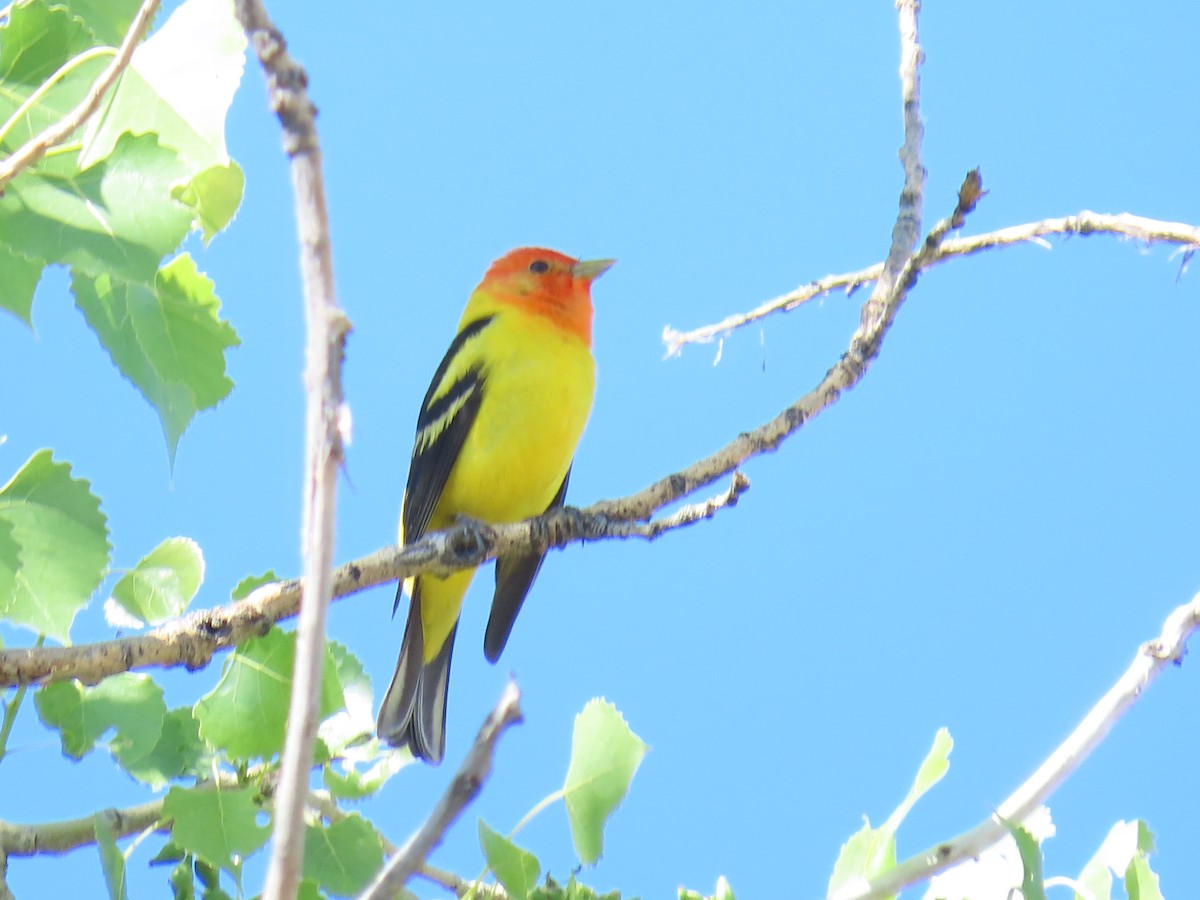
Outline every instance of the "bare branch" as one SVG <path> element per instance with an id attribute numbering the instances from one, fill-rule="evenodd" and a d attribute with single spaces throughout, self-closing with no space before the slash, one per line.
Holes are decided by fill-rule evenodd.
<path id="1" fill-rule="evenodd" d="M 510 680 L 499 702 L 482 726 L 471 748 L 451 783 L 428 818 L 415 835 L 391 858 L 368 888 L 359 896 L 359 900 L 380 900 L 398 896 L 410 877 L 419 871 L 428 855 L 442 840 L 446 832 L 463 811 L 478 795 L 491 772 L 495 747 L 501 734 L 511 725 L 520 722 L 522 718 L 519 706 L 520 694 L 515 682 Z"/>
<path id="2" fill-rule="evenodd" d="M 182 665 L 193 671 L 208 664 L 215 653 L 266 633 L 273 624 L 297 614 L 302 581 L 291 579 L 262 586 L 245 599 L 219 607 L 190 613 L 140 635 L 68 647 L 0 649 L 0 686 L 46 683 L 74 677 L 93 684 L 117 672 Z M 526 551 L 535 543 L 541 548 L 562 547 L 572 542 L 619 538 L 655 539 L 666 532 L 693 524 L 734 505 L 750 484 L 740 473 L 723 496 L 680 510 L 665 519 L 646 522 L 621 520 L 597 513 L 597 505 L 586 509 L 562 508 L 526 522 L 494 527 L 468 521 L 405 547 L 390 546 L 336 568 L 333 573 L 333 596 L 339 599 L 386 582 L 430 572 L 440 574 L 479 565 L 495 556 L 515 551 Z M 641 507 L 646 506 L 644 493 L 605 502 Z M 685 495 L 681 492 L 673 495 L 669 491 L 651 513 Z"/>
<path id="3" fill-rule="evenodd" d="M 927 269 L 951 259 L 1009 246 L 1032 243 L 1049 249 L 1046 237 L 1080 235 L 1109 235 L 1134 240 L 1147 245 L 1162 243 L 1178 246 L 1190 253 L 1200 249 L 1200 226 L 1152 219 L 1128 213 L 1110 215 L 1084 210 L 1077 214 L 1013 226 L 973 236 L 949 239 L 922 262 L 921 269 Z M 854 272 L 827 276 L 763 303 L 749 311 L 732 315 L 719 322 L 682 332 L 668 326 L 662 334 L 668 357 L 680 354 L 685 345 L 708 343 L 726 336 L 738 329 L 773 314 L 791 311 L 811 300 L 841 289 L 848 294 L 878 279 L 883 269 L 882 262 Z"/>
<path id="4" fill-rule="evenodd" d="M 143 37 L 159 7 L 161 0 L 144 0 L 133 20 L 116 54 L 80 102 L 64 118 L 33 137 L 0 164 L 0 192 L 20 172 L 39 161 L 50 149 L 66 140 L 95 112 L 104 96 L 127 67 L 136 47 Z"/>
<path id="5" fill-rule="evenodd" d="M 1189 602 L 1178 607 L 1168 616 L 1159 637 L 1142 645 L 1129 668 L 1087 714 L 1076 728 L 1024 784 L 1000 804 L 995 813 L 973 828 L 904 861 L 879 878 L 848 885 L 830 896 L 829 900 L 875 900 L 893 895 L 958 863 L 977 856 L 1009 834 L 1003 822 L 1022 822 L 1043 803 L 1083 762 L 1119 720 L 1169 665 L 1180 663 L 1186 651 L 1187 642 L 1200 626 L 1200 593 Z"/>
<path id="6" fill-rule="evenodd" d="M 305 299 L 307 415 L 302 547 L 305 570 L 289 714 L 277 796 L 273 846 L 264 895 L 269 900 L 286 900 L 295 896 L 300 879 L 304 847 L 304 810 L 319 718 L 318 707 L 328 605 L 332 594 L 337 473 L 345 457 L 341 424 L 343 401 L 341 370 L 349 324 L 337 301 L 334 283 L 328 217 L 314 107 L 307 92 L 307 73 L 288 53 L 284 39 L 269 18 L 260 0 L 235 0 L 236 13 L 261 64 L 267 81 L 269 101 L 283 128 L 285 150 L 290 158 Z"/>

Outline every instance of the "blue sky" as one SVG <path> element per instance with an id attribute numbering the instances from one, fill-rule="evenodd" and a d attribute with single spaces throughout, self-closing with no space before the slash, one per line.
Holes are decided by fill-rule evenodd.
<path id="1" fill-rule="evenodd" d="M 922 276 L 864 382 L 776 452 L 745 467 L 753 485 L 736 509 L 654 543 L 598 543 L 551 554 L 498 667 L 480 653 L 490 572 L 468 596 L 451 686 L 447 767 L 405 769 L 369 811 L 392 841 L 402 841 L 428 810 L 512 670 L 523 686 L 526 724 L 505 736 L 493 781 L 433 860 L 468 875 L 480 868 L 474 814 L 503 831 L 562 781 L 574 714 L 594 695 L 610 698 L 652 749 L 608 831 L 603 860 L 584 881 L 652 898 L 728 876 L 739 896 L 821 896 L 840 845 L 866 815 L 878 824 L 902 797 L 940 725 L 956 738 L 950 773 L 899 832 L 902 857 L 977 823 L 1038 765 L 1117 677 L 1170 611 L 1197 591 L 1200 286 L 1170 249 L 1099 237 L 1014 248 L 948 263 Z M 393 541 L 417 408 L 471 289 L 493 257 L 527 243 L 621 261 L 594 288 L 599 385 L 593 417 L 576 458 L 569 501 L 580 504 L 633 492 L 756 426 L 812 387 L 844 350 L 865 294 L 832 297 L 730 336 L 717 366 L 712 345 L 664 362 L 661 328 L 703 325 L 826 274 L 864 268 L 886 254 L 901 181 L 897 26 L 892 5 L 756 3 L 707 12 L 685 3 L 381 5 L 351 16 L 303 2 L 270 9 L 309 74 L 325 151 L 339 296 L 353 323 L 345 373 L 355 432 L 339 499 L 338 562 Z M 5 393 L 0 466 L 8 473 L 45 445 L 91 480 L 110 518 L 117 565 L 130 565 L 166 535 L 195 537 L 208 560 L 201 605 L 221 604 L 237 579 L 267 569 L 297 574 L 302 440 L 302 324 L 288 173 L 257 65 L 252 62 L 228 122 L 230 150 L 247 171 L 246 201 L 233 227 L 199 255 L 244 343 L 230 358 L 235 393 L 188 429 L 171 473 L 156 416 L 113 369 L 71 304 L 61 272 L 45 281 L 34 306 L 36 337 L 11 318 L 0 321 L 0 379 L 38 388 Z M 951 210 L 962 175 L 979 165 L 989 192 L 964 234 L 1090 209 L 1200 221 L 1200 122 L 1192 111 L 1200 10 L 1192 3 L 1061 3 L 1019 9 L 993 4 L 926 4 L 922 19 L 927 227 Z M 1045 845 L 1048 873 L 1075 875 L 1117 819 L 1143 817 L 1159 835 L 1155 864 L 1168 897 L 1197 896 L 1196 664 L 1168 671 L 1050 803 L 1059 834 Z M 5 819 L 57 819 L 146 798 L 99 759 L 57 767 L 57 790 L 37 782 L 58 746 L 26 711 L 0 774 Z M 329 628 L 384 685 L 404 626 L 386 586 L 335 605 Z M 13 861 L 9 881 L 19 898 L 83 878 L 98 886 L 96 855 L 90 850 L 59 860 Z M 558 877 L 574 862 L 564 815 L 555 807 L 526 830 L 524 841 Z M 165 676 L 174 702 L 191 702 L 215 682 L 217 670 Z M 76 624 L 76 641 L 107 636 L 97 602 Z M 162 896 L 165 871 L 135 881 L 135 896 Z"/>

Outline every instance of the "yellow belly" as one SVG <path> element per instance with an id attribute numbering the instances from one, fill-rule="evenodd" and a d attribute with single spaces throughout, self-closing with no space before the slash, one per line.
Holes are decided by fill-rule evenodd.
<path id="1" fill-rule="evenodd" d="M 461 515 L 495 523 L 507 523 L 538 515 L 548 507 L 566 475 L 590 413 L 595 383 L 594 364 L 590 353 L 578 340 L 562 334 L 539 318 L 531 321 L 501 316 L 489 327 L 498 329 L 493 347 L 513 348 L 492 359 L 485 373 L 485 392 L 476 421 L 468 436 L 432 517 L 431 528 L 445 528 Z"/>
<path id="2" fill-rule="evenodd" d="M 578 338 L 563 334 L 542 319 L 500 315 L 488 328 L 496 330 L 485 378 L 485 393 L 476 419 L 431 516 L 430 530 L 446 529 L 461 515 L 495 524 L 515 522 L 543 513 L 563 483 L 589 416 L 595 389 L 595 367 L 590 351 Z M 444 579 L 422 576 L 422 625 L 425 641 L 425 663 L 431 661 L 454 627 L 474 571 L 468 570 Z"/>

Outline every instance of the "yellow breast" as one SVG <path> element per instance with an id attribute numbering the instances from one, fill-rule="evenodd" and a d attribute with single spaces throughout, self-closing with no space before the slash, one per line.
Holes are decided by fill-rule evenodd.
<path id="1" fill-rule="evenodd" d="M 595 387 L 595 366 L 590 350 L 578 336 L 563 331 L 545 318 L 500 310 L 488 327 L 488 352 L 484 369 L 484 393 L 477 418 L 457 460 L 430 523 L 432 528 L 446 528 L 459 514 L 498 524 L 516 521 L 544 512 L 565 478 L 590 413 Z"/>

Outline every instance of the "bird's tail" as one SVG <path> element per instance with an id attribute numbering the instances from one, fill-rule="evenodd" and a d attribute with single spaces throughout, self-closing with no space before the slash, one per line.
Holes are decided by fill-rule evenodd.
<path id="1" fill-rule="evenodd" d="M 394 676 L 382 703 L 377 724 L 378 736 L 392 746 L 409 748 L 414 756 L 436 766 L 444 756 L 446 707 L 452 651 L 457 624 L 453 628 L 437 654 L 428 664 L 424 663 L 424 642 L 421 615 L 421 579 L 417 579 L 413 589 L 405 632 Z"/>

